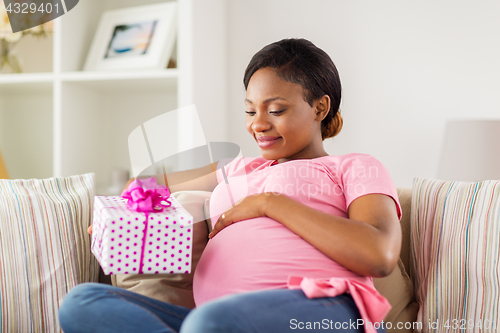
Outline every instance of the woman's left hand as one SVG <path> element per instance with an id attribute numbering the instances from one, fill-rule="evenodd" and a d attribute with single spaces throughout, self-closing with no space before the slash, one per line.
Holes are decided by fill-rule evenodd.
<path id="1" fill-rule="evenodd" d="M 250 195 L 236 202 L 234 206 L 225 211 L 219 218 L 216 223 L 212 231 L 209 235 L 209 238 L 213 238 L 216 234 L 224 228 L 235 222 L 236 222 L 253 218 L 267 216 L 265 212 L 265 204 L 268 200 L 270 195 L 269 193 L 260 193 L 258 194 Z"/>

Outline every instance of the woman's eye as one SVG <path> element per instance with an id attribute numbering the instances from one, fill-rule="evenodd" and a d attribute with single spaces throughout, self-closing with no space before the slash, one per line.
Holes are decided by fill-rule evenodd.
<path id="1" fill-rule="evenodd" d="M 269 114 L 278 115 L 284 112 L 285 110 L 284 108 L 283 110 L 273 111 L 269 111 Z M 255 116 L 256 112 L 254 111 L 247 111 L 249 110 L 245 111 L 246 114 L 250 116 Z"/>
<path id="2" fill-rule="evenodd" d="M 270 114 L 274 114 L 275 115 L 283 113 L 285 110 L 284 108 L 283 110 L 275 111 L 269 111 Z"/>

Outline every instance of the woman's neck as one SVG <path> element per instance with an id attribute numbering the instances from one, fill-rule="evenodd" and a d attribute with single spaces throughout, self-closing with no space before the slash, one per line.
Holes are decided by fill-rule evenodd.
<path id="1" fill-rule="evenodd" d="M 313 151 L 301 154 L 302 153 L 299 153 L 289 157 L 284 157 L 277 160 L 279 164 L 280 163 L 286 162 L 291 160 L 304 159 L 312 159 L 325 156 L 328 156 L 328 154 L 324 149 L 322 145 L 320 150 L 319 148 L 317 151 Z"/>

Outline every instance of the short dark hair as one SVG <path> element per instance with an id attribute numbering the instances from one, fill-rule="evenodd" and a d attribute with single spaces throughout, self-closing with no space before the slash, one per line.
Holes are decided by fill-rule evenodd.
<path id="1" fill-rule="evenodd" d="M 340 130 L 342 126 L 342 119 L 340 116 L 339 109 L 341 97 L 341 84 L 338 72 L 333 62 L 326 52 L 317 47 L 311 42 L 305 39 L 283 39 L 283 40 L 267 45 L 253 56 L 245 71 L 243 82 L 246 90 L 253 74 L 258 70 L 262 68 L 269 67 L 273 68 L 278 76 L 289 82 L 300 84 L 304 90 L 304 99 L 308 104 L 312 106 L 314 101 L 326 95 L 330 97 L 331 102 L 330 109 L 327 115 L 321 123 L 323 140 L 327 138 L 335 136 Z"/>

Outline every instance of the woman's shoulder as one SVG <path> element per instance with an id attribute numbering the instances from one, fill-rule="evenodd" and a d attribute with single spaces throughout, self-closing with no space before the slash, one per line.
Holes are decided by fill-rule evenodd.
<path id="1" fill-rule="evenodd" d="M 337 155 L 331 155 L 315 160 L 320 163 L 331 172 L 336 175 L 342 177 L 353 176 L 362 173 L 364 174 L 377 172 L 381 171 L 385 173 L 388 171 L 383 164 L 376 158 L 372 155 L 364 153 L 347 153 L 349 154 Z"/>
<path id="2" fill-rule="evenodd" d="M 370 154 L 358 153 L 353 153 L 349 154 L 337 156 L 341 159 L 338 171 L 339 179 L 342 184 L 344 194 L 346 198 L 346 207 L 348 207 L 353 200 L 360 196 L 373 193 L 380 194 L 385 194 L 393 198 L 396 203 L 398 216 L 400 220 L 402 212 L 397 191 L 389 171 L 379 160 Z"/>

